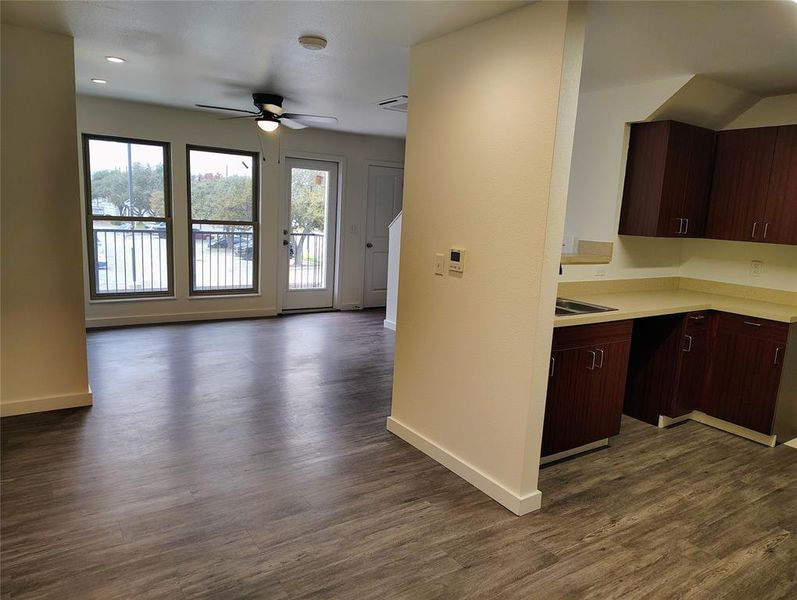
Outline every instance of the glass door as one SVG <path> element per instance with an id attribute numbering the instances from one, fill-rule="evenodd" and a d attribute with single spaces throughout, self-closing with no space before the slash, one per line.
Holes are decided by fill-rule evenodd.
<path id="1" fill-rule="evenodd" d="M 283 261 L 286 266 L 283 277 L 283 310 L 294 310 L 332 308 L 334 300 L 335 241 L 338 181 L 338 163 L 315 160 L 288 158 L 285 162 L 287 181 L 284 213 L 285 219 L 283 230 Z"/>

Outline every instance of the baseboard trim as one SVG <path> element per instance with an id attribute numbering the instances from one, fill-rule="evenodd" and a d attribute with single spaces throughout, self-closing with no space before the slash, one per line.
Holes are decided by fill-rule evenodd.
<path id="1" fill-rule="evenodd" d="M 387 420 L 387 430 L 424 453 L 450 470 L 515 514 L 519 516 L 538 510 L 541 506 L 541 493 L 538 489 L 524 496 L 517 495 L 466 461 L 460 458 L 391 416 Z"/>
<path id="2" fill-rule="evenodd" d="M 344 303 L 339 305 L 339 310 L 343 311 L 347 311 L 362 310 L 363 308 L 360 304 L 352 303 Z"/>
<path id="3" fill-rule="evenodd" d="M 791 440 L 790 441 L 784 442 L 784 445 L 792 448 L 797 449 L 797 438 Z"/>
<path id="4" fill-rule="evenodd" d="M 396 329 L 396 323 L 393 321 L 386 319 L 383 322 L 383 327 L 395 331 Z"/>
<path id="5" fill-rule="evenodd" d="M 50 397 L 26 399 L 0 403 L 0 417 L 14 416 L 33 413 L 89 406 L 93 405 L 93 396 L 90 388 L 89 391 L 84 393 L 55 396 Z"/>
<path id="6" fill-rule="evenodd" d="M 698 422 L 750 440 L 771 447 L 776 445 L 776 435 L 767 435 L 708 415 L 699 411 L 693 411 L 691 414 L 691 419 Z"/>
<path id="7" fill-rule="evenodd" d="M 600 440 L 554 454 L 543 457 L 540 460 L 540 464 L 543 465 L 574 456 L 592 450 L 609 446 L 609 439 L 605 438 Z"/>
<path id="8" fill-rule="evenodd" d="M 660 414 L 659 418 L 659 427 L 666 427 L 683 421 L 690 420 L 733 434 L 770 447 L 774 447 L 776 443 L 776 436 L 763 434 L 759 432 L 731 423 L 704 413 L 700 411 L 694 411 L 673 419 Z"/>
<path id="9" fill-rule="evenodd" d="M 165 313 L 150 315 L 136 315 L 105 317 L 94 317 L 86 319 L 86 328 L 111 327 L 134 325 L 158 324 L 197 321 L 230 319 L 272 317 L 277 315 L 276 309 L 237 309 L 239 310 L 206 311 L 171 313 Z"/>
<path id="10" fill-rule="evenodd" d="M 663 415 L 659 415 L 658 427 L 663 428 L 692 419 L 692 412 L 676 417 L 670 417 Z"/>

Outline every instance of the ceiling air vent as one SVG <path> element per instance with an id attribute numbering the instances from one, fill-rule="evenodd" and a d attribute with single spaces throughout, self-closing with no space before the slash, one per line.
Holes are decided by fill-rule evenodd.
<path id="1" fill-rule="evenodd" d="M 381 101 L 377 104 L 382 109 L 406 113 L 408 110 L 408 96 L 404 95 L 400 95 L 386 100 Z"/>

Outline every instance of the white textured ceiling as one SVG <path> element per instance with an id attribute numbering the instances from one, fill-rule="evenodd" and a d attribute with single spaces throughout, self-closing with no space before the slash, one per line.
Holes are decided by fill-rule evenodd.
<path id="1" fill-rule="evenodd" d="M 407 123 L 404 115 L 375 108 L 378 101 L 407 92 L 409 46 L 486 19 L 527 3 L 522 1 L 346 1 L 175 2 L 167 1 L 64 2 L 3 0 L 0 4 L 3 21 L 75 36 L 77 89 L 81 93 L 185 107 L 199 103 L 250 108 L 252 91 L 284 94 L 287 110 L 335 116 L 341 121 L 333 129 L 403 137 Z M 764 96 L 797 91 L 797 3 L 787 0 L 753 1 L 589 2 L 582 88 L 587 90 L 687 74 L 701 74 Z M 319 33 L 329 37 L 328 49 L 314 54 L 296 44 L 299 34 Z M 124 65 L 114 65 L 103 60 L 109 53 L 129 59 Z M 111 83 L 101 87 L 88 81 L 93 77 L 106 78 Z"/>
<path id="2" fill-rule="evenodd" d="M 589 2 L 588 7 L 582 89 L 597 89 L 687 74 L 703 75 L 729 85 L 765 96 L 797 91 L 797 3 L 787 0 L 761 0 L 757 1 L 645 1 Z"/>
<path id="3" fill-rule="evenodd" d="M 283 94 L 287 111 L 337 116 L 340 123 L 330 128 L 351 132 L 403 136 L 406 128 L 406 115 L 375 108 L 378 101 L 407 93 L 409 46 L 519 7 L 527 2 L 491 0 L 484 1 L 342 2 L 337 1 L 183 2 L 157 1 L 67 2 L 2 1 L 2 22 L 73 35 L 75 39 L 77 93 L 191 108 L 196 103 L 251 109 L 252 92 L 267 92 Z M 327 49 L 312 53 L 298 46 L 297 37 L 310 33 L 323 34 L 330 40 Z M 106 55 L 118 55 L 129 61 L 121 66 L 104 61 Z M 90 83 L 92 76 L 109 80 L 104 86 Z"/>

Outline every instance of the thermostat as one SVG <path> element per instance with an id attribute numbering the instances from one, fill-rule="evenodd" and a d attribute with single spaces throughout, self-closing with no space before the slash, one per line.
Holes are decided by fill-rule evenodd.
<path id="1" fill-rule="evenodd" d="M 465 253 L 464 249 L 458 248 L 451 248 L 449 251 L 449 271 L 457 272 L 462 273 L 464 270 L 464 263 Z"/>

